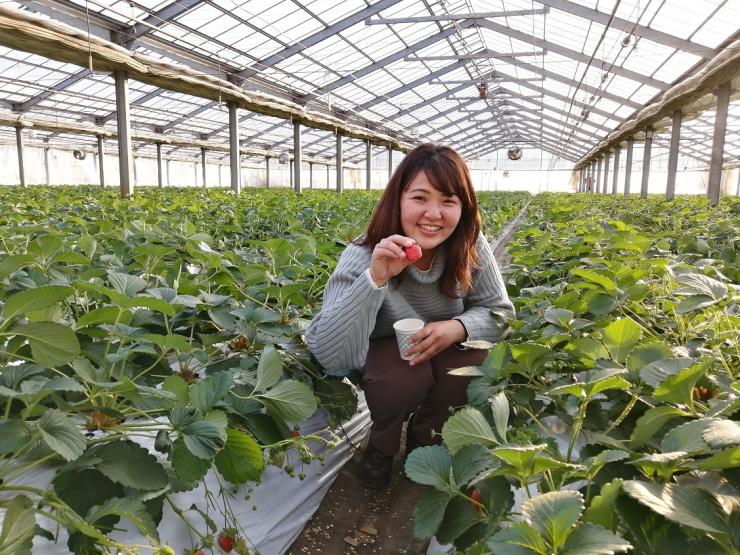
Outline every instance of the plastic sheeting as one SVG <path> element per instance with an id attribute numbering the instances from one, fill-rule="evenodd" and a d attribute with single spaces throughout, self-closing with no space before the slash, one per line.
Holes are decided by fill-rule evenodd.
<path id="1" fill-rule="evenodd" d="M 211 469 L 201 484 L 193 491 L 169 494 L 177 506 L 184 511 L 190 524 L 202 533 L 208 533 L 206 522 L 199 513 L 189 509 L 194 503 L 201 510 L 208 513 L 219 529 L 229 525 L 224 516 L 224 503 L 228 503 L 230 512 L 236 517 L 241 529 L 253 547 L 262 555 L 278 555 L 286 552 L 317 509 L 345 463 L 353 457 L 353 450 L 346 438 L 358 446 L 370 427 L 370 416 L 362 392 L 358 392 L 359 398 L 359 411 L 335 433 L 344 440 L 334 449 L 328 449 L 321 444 L 311 443 L 313 452 L 324 455 L 323 465 L 316 461 L 302 467 L 294 452 L 285 457 L 295 464 L 296 472 L 305 472 L 305 479 L 291 478 L 280 467 L 268 466 L 259 485 L 249 484 L 233 490 Z M 162 542 L 171 545 L 179 555 L 192 547 L 190 532 L 182 521 L 165 502 L 164 512 L 159 531 Z M 34 540 L 33 555 L 53 555 L 68 554 L 66 530 L 61 529 L 55 543 L 37 536 Z M 23 484 L 48 489 L 54 473 L 54 467 L 38 468 L 29 474 Z M 300 427 L 303 436 L 326 429 L 329 421 L 326 411 L 320 410 Z M 148 541 L 132 527 L 112 536 L 126 544 L 148 545 Z M 49 531 L 57 531 L 56 524 L 37 517 L 40 524 Z M 154 453 L 153 442 L 140 442 Z M 222 498 L 217 495 L 222 486 L 226 486 Z M 209 495 L 214 497 L 214 502 L 210 507 L 207 500 Z M 118 526 L 129 525 L 128 521 L 122 520 Z"/>

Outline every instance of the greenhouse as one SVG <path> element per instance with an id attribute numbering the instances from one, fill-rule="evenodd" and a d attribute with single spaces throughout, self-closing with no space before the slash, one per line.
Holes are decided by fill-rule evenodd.
<path id="1" fill-rule="evenodd" d="M 740 554 L 740 0 L 186 0 L 6 0 L 0 9 L 0 554 L 151 554 L 155 555 L 407 553 L 517 555 Z"/>

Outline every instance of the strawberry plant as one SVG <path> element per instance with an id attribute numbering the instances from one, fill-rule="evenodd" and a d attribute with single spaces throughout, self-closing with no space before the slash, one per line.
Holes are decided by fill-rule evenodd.
<path id="1" fill-rule="evenodd" d="M 451 416 L 442 429 L 443 446 L 418 449 L 409 455 L 405 469 L 410 479 L 435 487 L 417 506 L 415 530 L 419 537 L 435 536 L 461 553 L 614 553 L 624 551 L 649 554 L 677 552 L 740 553 L 740 491 L 740 427 L 736 419 L 740 405 L 739 303 L 737 221 L 740 205 L 736 199 L 724 199 L 718 208 L 709 208 L 705 199 L 679 198 L 675 200 L 596 197 L 585 195 L 538 195 L 529 206 L 527 215 L 508 247 L 512 262 L 504 275 L 518 312 L 510 339 L 492 348 L 482 366 L 458 369 L 452 373 L 473 377 L 468 391 L 469 405 Z M 471 500 L 473 491 L 481 498 L 481 512 Z"/>

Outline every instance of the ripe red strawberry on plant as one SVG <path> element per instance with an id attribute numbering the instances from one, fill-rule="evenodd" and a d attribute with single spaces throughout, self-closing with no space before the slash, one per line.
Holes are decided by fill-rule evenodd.
<path id="1" fill-rule="evenodd" d="M 407 259 L 411 262 L 414 262 L 419 259 L 422 255 L 422 249 L 417 243 L 408 247 L 404 247 L 403 249 Z"/>
<path id="2" fill-rule="evenodd" d="M 473 489 L 470 496 L 472 500 L 471 505 L 474 510 L 480 512 L 482 507 L 482 499 L 480 494 L 477 489 Z"/>
<path id="3" fill-rule="evenodd" d="M 222 531 L 218 538 L 218 544 L 221 549 L 226 552 L 231 552 L 234 548 L 235 538 L 236 534 L 236 530 L 232 528 L 227 528 Z"/>

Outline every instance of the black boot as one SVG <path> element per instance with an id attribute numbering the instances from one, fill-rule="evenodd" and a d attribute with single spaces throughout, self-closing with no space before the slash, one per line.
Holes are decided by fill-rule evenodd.
<path id="1" fill-rule="evenodd" d="M 372 442 L 368 441 L 368 445 L 359 466 L 358 480 L 363 486 L 373 489 L 383 489 L 389 485 L 392 471 L 393 456 L 385 455 L 374 447 Z"/>

